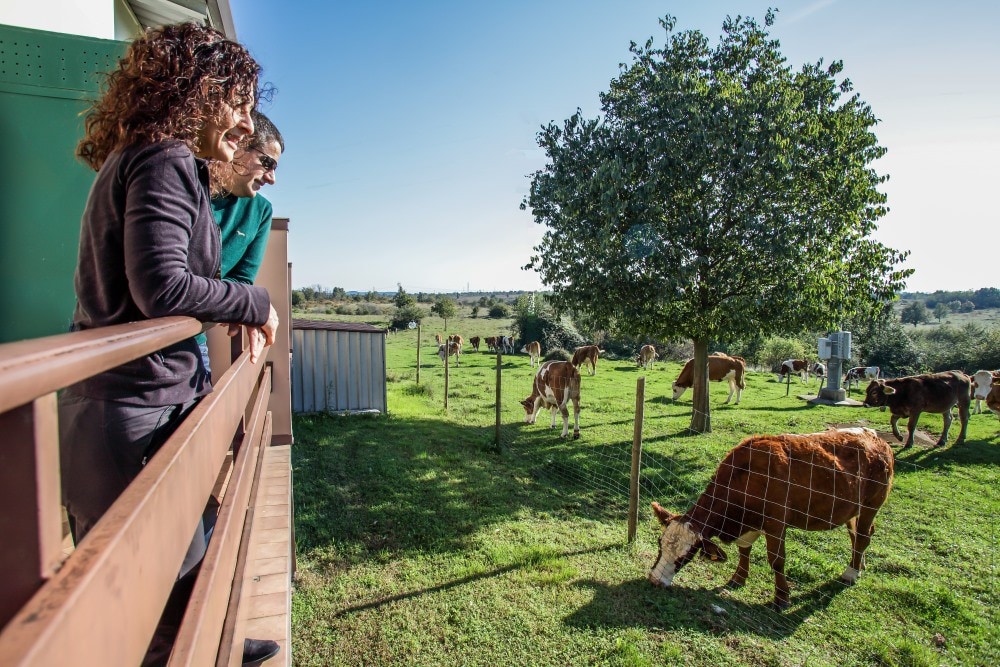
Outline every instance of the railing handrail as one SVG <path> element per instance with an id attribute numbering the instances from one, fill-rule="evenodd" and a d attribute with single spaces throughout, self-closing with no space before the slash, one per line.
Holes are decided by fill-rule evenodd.
<path id="1" fill-rule="evenodd" d="M 207 327 L 194 318 L 174 316 L 50 336 L 0 345 L 0 414 L 38 398 L 197 334 Z"/>

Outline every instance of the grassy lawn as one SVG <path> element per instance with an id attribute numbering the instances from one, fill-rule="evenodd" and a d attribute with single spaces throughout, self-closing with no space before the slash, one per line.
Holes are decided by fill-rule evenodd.
<path id="1" fill-rule="evenodd" d="M 770 432 L 813 432 L 834 424 L 863 424 L 886 430 L 889 415 L 874 410 L 814 406 L 796 397 L 810 389 L 793 380 L 789 397 L 770 374 L 750 373 L 740 406 L 722 405 L 729 390 L 721 383 L 712 384 L 713 433 L 688 434 L 691 393 L 672 403 L 670 387 L 681 365 L 661 362 L 647 372 L 639 533 L 634 545 L 625 543 L 637 369 L 633 361 L 600 360 L 596 377 L 583 374 L 581 440 L 561 440 L 544 413 L 536 425 L 525 425 L 519 401 L 529 394 L 532 372 L 525 354 L 503 357 L 501 452 L 494 450 L 495 355 L 467 352 L 451 370 L 447 412 L 443 406 L 443 372 L 432 337 L 444 324 L 425 320 L 419 387 L 415 382 L 415 331 L 388 336 L 389 416 L 296 416 L 293 453 L 298 569 L 292 619 L 295 665 L 984 665 L 1000 663 L 1000 595 L 996 567 L 1000 423 L 994 415 L 972 415 L 967 444 L 933 449 L 923 441 L 898 457 L 895 487 L 881 513 L 860 583 L 846 588 L 837 579 L 850 559 L 847 531 L 789 532 L 787 574 L 792 584 L 791 608 L 780 614 L 769 609 L 774 582 L 761 543 L 756 545 L 749 584 L 739 591 L 721 590 L 735 566 L 735 547 L 728 563 L 691 562 L 677 577 L 673 589 L 655 589 L 644 578 L 656 555 L 657 526 L 648 505 L 653 500 L 681 512 L 693 502 L 726 452 L 747 434 Z M 468 337 L 506 332 L 506 321 L 459 318 L 447 327 Z M 919 428 L 936 438 L 942 417 L 924 415 Z"/>

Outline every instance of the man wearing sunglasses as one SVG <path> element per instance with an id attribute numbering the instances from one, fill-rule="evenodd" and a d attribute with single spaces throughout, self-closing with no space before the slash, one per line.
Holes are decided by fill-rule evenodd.
<path id="1" fill-rule="evenodd" d="M 231 163 L 218 165 L 212 172 L 212 208 L 220 228 L 222 245 L 221 262 L 221 277 L 225 280 L 250 284 L 254 282 L 264 254 L 271 226 L 272 210 L 270 202 L 257 194 L 265 184 L 274 184 L 277 165 L 284 148 L 283 138 L 275 126 L 264 114 L 254 111 L 251 115 L 256 130 L 246 141 L 246 145 L 237 151 Z"/>

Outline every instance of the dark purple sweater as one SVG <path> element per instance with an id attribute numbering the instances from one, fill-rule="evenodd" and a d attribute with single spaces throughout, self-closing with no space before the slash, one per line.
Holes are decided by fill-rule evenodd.
<path id="1" fill-rule="evenodd" d="M 195 158 L 187 146 L 176 140 L 156 144 L 130 147 L 112 153 L 97 174 L 83 214 L 75 287 L 78 303 L 74 316 L 74 328 L 84 329 L 167 316 L 190 316 L 206 322 L 233 322 L 260 326 L 268 319 L 270 299 L 264 288 L 216 279 L 220 265 L 220 236 L 211 210 L 206 161 Z M 94 398 L 117 400 L 137 405 L 156 406 L 181 403 L 211 391 L 210 382 L 202 370 L 198 346 L 194 339 L 188 339 L 100 374 L 73 387 L 73 391 Z"/>

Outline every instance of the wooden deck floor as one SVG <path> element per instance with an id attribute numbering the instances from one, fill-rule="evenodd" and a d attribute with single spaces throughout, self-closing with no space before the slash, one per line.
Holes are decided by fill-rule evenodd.
<path id="1" fill-rule="evenodd" d="M 254 527 L 250 543 L 243 588 L 245 617 L 241 621 L 244 625 L 243 636 L 278 641 L 283 649 L 276 657 L 263 663 L 270 667 L 291 666 L 291 579 L 294 569 L 294 550 L 292 528 L 292 505 L 291 454 L 289 445 L 267 447 L 264 456 L 260 484 L 254 508 Z"/>

